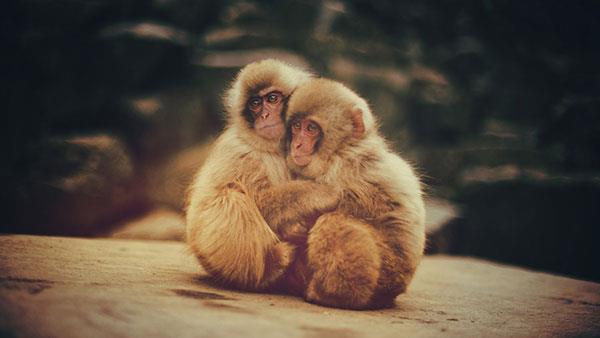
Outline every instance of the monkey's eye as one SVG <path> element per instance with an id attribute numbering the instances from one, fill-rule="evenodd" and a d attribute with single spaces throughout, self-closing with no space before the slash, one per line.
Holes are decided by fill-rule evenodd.
<path id="1" fill-rule="evenodd" d="M 253 111 L 255 111 L 259 110 L 262 104 L 262 99 L 258 97 L 252 97 L 248 102 L 248 108 Z"/>
<path id="2" fill-rule="evenodd" d="M 272 92 L 267 95 L 267 101 L 270 103 L 277 103 L 281 100 L 282 96 L 280 93 L 274 92 Z"/>
<path id="3" fill-rule="evenodd" d="M 320 130 L 319 126 L 315 123 L 314 122 L 310 122 L 307 126 L 307 129 L 306 129 L 309 134 L 317 134 Z"/>
<path id="4" fill-rule="evenodd" d="M 301 128 L 301 123 L 300 121 L 296 121 L 292 123 L 292 131 L 295 132 L 299 131 Z"/>

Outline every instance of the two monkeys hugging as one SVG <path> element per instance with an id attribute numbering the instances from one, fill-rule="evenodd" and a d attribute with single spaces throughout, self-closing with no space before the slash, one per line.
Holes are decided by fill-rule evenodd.
<path id="1" fill-rule="evenodd" d="M 198 172 L 190 190 L 186 212 L 186 236 L 188 245 L 206 271 L 222 285 L 248 290 L 285 292 L 298 295 L 310 302 L 326 306 L 353 309 L 391 308 L 397 295 L 406 290 L 423 255 L 425 237 L 424 224 L 425 216 L 421 183 L 411 166 L 391 149 L 378 130 L 377 122 L 365 100 L 341 83 L 315 76 L 305 71 L 276 60 L 264 60 L 244 66 L 223 98 L 228 124 L 215 143 L 212 152 Z"/>

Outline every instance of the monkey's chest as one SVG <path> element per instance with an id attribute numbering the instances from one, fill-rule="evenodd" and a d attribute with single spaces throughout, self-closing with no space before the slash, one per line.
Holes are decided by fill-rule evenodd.
<path id="1" fill-rule="evenodd" d="M 284 158 L 281 156 L 268 155 L 263 157 L 261 163 L 263 167 L 264 173 L 267 179 L 271 184 L 275 185 L 289 181 L 291 178 Z"/>
<path id="2" fill-rule="evenodd" d="M 262 154 L 262 156 L 247 156 L 241 160 L 240 167 L 245 169 L 240 171 L 247 184 L 251 185 L 257 189 L 267 188 L 271 186 L 286 182 L 290 180 L 290 178 L 285 161 L 281 156 L 275 156 L 268 154 Z"/>

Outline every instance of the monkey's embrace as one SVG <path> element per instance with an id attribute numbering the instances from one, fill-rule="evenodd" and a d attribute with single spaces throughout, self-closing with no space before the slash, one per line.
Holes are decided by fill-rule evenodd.
<path id="1" fill-rule="evenodd" d="M 355 309 L 379 308 L 393 306 L 395 297 L 406 290 L 422 257 L 424 246 L 424 209 L 420 182 L 409 165 L 391 150 L 377 129 L 377 124 L 365 100 L 339 82 L 312 78 L 310 74 L 274 60 L 267 60 L 247 65 L 238 75 L 225 99 L 229 125 L 216 142 L 213 152 L 199 172 L 192 187 L 187 212 L 187 241 L 205 269 L 222 283 L 244 289 L 285 291 L 301 295 L 308 301 L 323 305 Z"/>

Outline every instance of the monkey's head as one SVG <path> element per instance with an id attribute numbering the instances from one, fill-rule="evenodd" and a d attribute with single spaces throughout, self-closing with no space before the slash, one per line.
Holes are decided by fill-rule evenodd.
<path id="1" fill-rule="evenodd" d="M 238 128 L 241 136 L 250 144 L 261 146 L 271 149 L 278 147 L 280 140 L 284 134 L 285 129 L 283 120 L 288 98 L 298 85 L 310 78 L 309 73 L 279 61 L 271 59 L 267 59 L 249 64 L 240 71 L 224 98 L 225 107 L 228 115 L 229 126 Z"/>
<path id="2" fill-rule="evenodd" d="M 312 178 L 322 175 L 332 166 L 331 159 L 336 156 L 347 157 L 346 152 L 351 150 L 358 144 L 376 132 L 375 121 L 366 101 L 341 83 L 326 79 L 311 79 L 298 87 L 290 99 L 286 116 L 286 123 L 287 127 L 286 142 L 287 162 L 290 169 L 301 176 Z"/>

